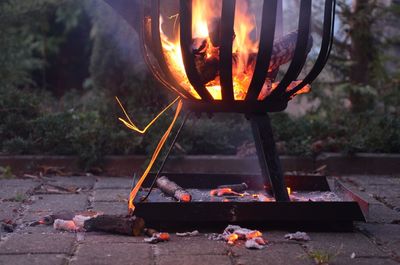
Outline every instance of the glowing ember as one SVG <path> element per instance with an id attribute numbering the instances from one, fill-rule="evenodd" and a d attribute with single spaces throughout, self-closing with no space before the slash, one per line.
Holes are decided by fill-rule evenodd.
<path id="1" fill-rule="evenodd" d="M 231 245 L 234 245 L 237 240 L 239 239 L 239 236 L 235 233 L 233 233 L 229 235 L 227 239 L 227 243 Z"/>
<path id="2" fill-rule="evenodd" d="M 180 201 L 183 202 L 189 202 L 191 201 L 191 197 L 190 194 L 182 194 L 180 197 Z"/>
<path id="3" fill-rule="evenodd" d="M 239 196 L 243 196 L 243 194 L 234 191 L 230 188 L 220 188 L 218 189 L 214 189 L 210 191 L 210 195 L 213 196 L 218 196 L 218 197 L 230 195 Z"/>
<path id="4" fill-rule="evenodd" d="M 255 238 L 262 237 L 262 233 L 260 231 L 256 230 L 255 230 L 247 234 L 246 235 L 246 239 L 250 239 Z"/>

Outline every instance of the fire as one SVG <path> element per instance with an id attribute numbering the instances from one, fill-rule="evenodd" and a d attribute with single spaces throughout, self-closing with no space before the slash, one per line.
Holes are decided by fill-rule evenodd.
<path id="1" fill-rule="evenodd" d="M 248 12 L 247 0 L 238 0 L 236 5 L 234 29 L 235 33 L 233 44 L 233 80 L 234 96 L 235 100 L 244 100 L 252 77 L 254 65 L 249 63 L 249 55 L 256 52 L 258 48 L 258 41 L 251 38 L 251 34 L 255 32 L 256 24 L 254 17 Z M 206 59 L 219 58 L 219 48 L 215 47 L 210 38 L 211 30 L 210 22 L 219 18 L 221 13 L 221 5 L 222 1 L 214 0 L 193 0 L 192 33 L 195 42 L 195 46 L 199 46 L 197 42 L 201 43 L 205 47 L 202 51 Z M 184 89 L 197 99 L 201 98 L 191 85 L 186 75 L 181 52 L 179 36 L 179 29 L 174 29 L 174 36 L 171 37 L 164 33 L 163 26 L 165 20 L 162 16 L 160 19 L 160 32 L 163 50 L 167 63 L 174 77 Z M 219 76 L 216 74 L 212 80 L 208 80 L 205 86 L 215 100 L 221 100 L 222 98 Z M 169 18 L 176 19 L 177 15 Z"/>
<path id="2" fill-rule="evenodd" d="M 288 196 L 289 195 L 291 195 L 291 191 L 292 192 L 290 187 L 287 187 Z"/>
<path id="3" fill-rule="evenodd" d="M 233 245 L 239 238 L 238 234 L 234 233 L 233 233 L 229 235 L 227 239 L 227 243 L 231 245 Z"/>

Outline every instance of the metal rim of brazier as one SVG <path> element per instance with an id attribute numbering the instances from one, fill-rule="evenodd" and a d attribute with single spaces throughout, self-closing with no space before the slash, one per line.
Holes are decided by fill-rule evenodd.
<path id="1" fill-rule="evenodd" d="M 306 85 L 314 81 L 326 64 L 332 45 L 334 29 L 334 16 L 336 0 L 325 0 L 322 37 L 321 47 L 318 56 L 314 65 L 300 84 L 287 93 L 285 88 L 300 75 L 307 58 L 307 45 L 310 34 L 312 11 L 312 0 L 301 0 L 300 5 L 297 40 L 293 57 L 287 70 L 276 89 L 263 100 L 257 100 L 267 76 L 267 70 L 270 63 L 277 24 L 277 19 L 282 20 L 282 5 L 281 0 L 273 0 L 263 1 L 259 46 L 254 72 L 246 96 L 244 100 L 235 100 L 233 95 L 232 66 L 232 43 L 231 39 L 234 25 L 236 0 L 222 0 L 221 22 L 220 29 L 221 38 L 219 68 L 222 100 L 213 99 L 201 79 L 195 65 L 194 56 L 192 52 L 192 0 L 179 0 L 179 10 L 180 40 L 182 56 L 186 74 L 190 84 L 202 99 L 196 99 L 182 87 L 178 83 L 174 78 L 166 62 L 163 51 L 160 33 L 160 0 L 142 0 L 141 29 L 140 35 L 142 43 L 143 53 L 147 64 L 152 72 L 163 85 L 172 90 L 183 98 L 187 107 L 193 112 L 216 112 L 261 113 L 282 111 L 287 107 L 287 103 L 293 95 Z"/>

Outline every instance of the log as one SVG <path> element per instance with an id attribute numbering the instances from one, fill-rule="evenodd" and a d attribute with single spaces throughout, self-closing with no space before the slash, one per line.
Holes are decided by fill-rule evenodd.
<path id="1" fill-rule="evenodd" d="M 134 216 L 110 215 L 100 215 L 91 219 L 84 221 L 84 229 L 87 231 L 100 231 L 109 233 L 125 235 L 134 236 L 139 236 L 143 232 L 145 224 L 144 219 Z"/>
<path id="2" fill-rule="evenodd" d="M 210 44 L 204 39 L 194 39 L 192 46 L 193 53 L 195 56 L 196 67 L 204 84 L 206 84 L 216 78 L 219 73 L 219 56 L 218 47 L 214 46 L 210 49 Z M 280 38 L 274 42 L 272 54 L 268 70 L 269 74 L 275 71 L 282 65 L 290 62 L 294 55 L 297 39 L 298 32 L 294 31 Z M 251 53 L 248 58 L 248 67 L 253 67 L 256 61 L 257 53 Z M 307 52 L 310 52 L 313 44 L 313 37 L 310 35 L 307 48 Z M 233 54 L 233 65 L 237 63 L 238 54 Z M 207 50 L 211 50 L 211 56 L 207 55 Z"/>
<path id="3" fill-rule="evenodd" d="M 157 186 L 159 187 L 161 191 L 179 201 L 184 202 L 189 202 L 191 201 L 191 197 L 190 193 L 185 190 L 174 182 L 170 181 L 167 177 L 163 176 L 159 178 L 158 178 L 156 182 Z"/>
<path id="4" fill-rule="evenodd" d="M 218 189 L 221 189 L 228 188 L 235 192 L 242 192 L 248 189 L 248 185 L 247 184 L 243 182 L 243 183 L 238 184 L 222 185 L 218 186 Z"/>

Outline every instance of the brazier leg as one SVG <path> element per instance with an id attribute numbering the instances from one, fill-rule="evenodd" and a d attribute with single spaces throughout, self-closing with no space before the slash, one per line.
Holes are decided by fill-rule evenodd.
<path id="1" fill-rule="evenodd" d="M 277 153 L 274 139 L 270 119 L 268 114 L 255 114 L 250 116 L 249 116 L 252 128 L 257 154 L 263 177 L 267 181 L 271 184 L 273 193 L 276 201 L 290 201 L 288 193 L 286 187 L 279 157 Z"/>

